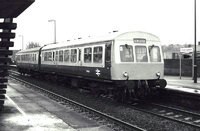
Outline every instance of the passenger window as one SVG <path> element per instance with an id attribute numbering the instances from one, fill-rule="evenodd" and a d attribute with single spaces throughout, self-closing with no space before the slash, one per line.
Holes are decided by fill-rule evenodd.
<path id="1" fill-rule="evenodd" d="M 55 60 L 56 61 L 58 61 L 58 51 L 56 51 Z"/>
<path id="2" fill-rule="evenodd" d="M 36 55 L 32 54 L 32 61 L 35 61 L 35 56 Z"/>
<path id="3" fill-rule="evenodd" d="M 147 51 L 146 46 L 137 46 L 135 47 L 136 53 L 136 58 L 137 62 L 148 62 L 147 53 Z"/>
<path id="4" fill-rule="evenodd" d="M 52 61 L 52 52 L 47 52 L 47 61 Z"/>
<path id="5" fill-rule="evenodd" d="M 77 59 L 77 49 L 71 49 L 71 63 L 76 63 Z"/>
<path id="6" fill-rule="evenodd" d="M 45 52 L 44 55 L 44 61 L 47 61 L 47 52 Z"/>
<path id="7" fill-rule="evenodd" d="M 84 51 L 84 62 L 87 63 L 91 63 L 92 57 L 91 59 L 92 55 L 92 48 L 85 48 Z"/>
<path id="8" fill-rule="evenodd" d="M 65 62 L 69 62 L 69 57 L 70 53 L 69 55 L 69 50 L 65 50 L 64 53 L 64 60 Z"/>
<path id="9" fill-rule="evenodd" d="M 133 62 L 134 61 L 133 52 L 133 47 L 130 45 L 124 44 L 126 45 L 121 45 L 120 48 L 120 56 L 121 62 Z"/>
<path id="10" fill-rule="evenodd" d="M 160 48 L 157 46 L 149 46 L 149 47 L 150 61 L 153 62 L 161 62 Z"/>
<path id="11" fill-rule="evenodd" d="M 60 50 L 59 53 L 59 62 L 63 62 L 63 50 Z"/>
<path id="12" fill-rule="evenodd" d="M 93 56 L 93 62 L 96 63 L 102 63 L 102 49 L 104 48 L 100 47 L 94 47 Z"/>

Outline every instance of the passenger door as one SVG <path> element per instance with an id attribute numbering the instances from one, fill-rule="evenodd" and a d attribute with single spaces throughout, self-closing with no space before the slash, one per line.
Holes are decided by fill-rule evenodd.
<path id="1" fill-rule="evenodd" d="M 58 51 L 53 51 L 53 61 L 52 62 L 53 66 L 52 64 L 53 69 L 52 67 L 53 71 L 56 71 L 58 64 L 57 66 L 58 60 Z"/>
<path id="2" fill-rule="evenodd" d="M 78 48 L 78 66 L 82 66 L 82 59 L 83 61 L 82 54 L 82 48 Z"/>

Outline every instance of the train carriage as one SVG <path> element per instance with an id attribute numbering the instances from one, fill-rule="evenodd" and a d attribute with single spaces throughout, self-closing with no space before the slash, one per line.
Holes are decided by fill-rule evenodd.
<path id="1" fill-rule="evenodd" d="M 164 88 L 166 86 L 166 82 L 163 78 L 164 72 L 164 64 L 163 57 L 160 40 L 157 36 L 144 32 L 131 32 L 121 33 L 117 32 L 104 37 L 93 38 L 87 39 L 80 39 L 72 41 L 66 43 L 50 44 L 35 50 L 38 51 L 38 63 L 37 67 L 39 72 L 47 76 L 51 75 L 54 79 L 58 78 L 71 83 L 71 85 L 77 87 L 82 86 L 97 90 L 102 90 L 109 93 L 108 89 L 124 99 L 129 99 L 140 94 L 148 94 L 156 87 Z M 27 64 L 26 68 L 30 68 L 31 71 L 33 66 Z M 23 51 L 18 54 L 26 54 L 26 51 Z M 20 64 L 19 68 L 23 66 Z"/>
<path id="2" fill-rule="evenodd" d="M 16 54 L 16 60 L 17 64 L 16 62 L 19 72 L 21 72 L 23 74 L 30 74 L 36 72 L 40 71 L 39 70 L 38 60 L 39 56 L 39 51 L 40 47 L 36 47 L 38 48 L 34 48 L 20 51 L 17 53 Z"/>
<path id="3" fill-rule="evenodd" d="M 76 77 L 90 79 L 100 79 L 104 80 L 109 79 L 110 81 L 110 72 L 109 67 L 107 63 L 110 62 L 110 58 L 108 58 L 108 53 L 104 53 L 109 51 L 107 47 L 111 45 L 112 41 L 104 41 L 98 42 L 100 41 L 97 42 L 87 43 L 81 44 L 77 44 L 73 42 L 71 42 L 69 46 L 63 45 L 59 46 L 59 47 L 56 45 L 52 45 L 48 47 L 44 47 L 41 51 L 42 56 L 41 61 L 41 71 L 46 72 L 53 72 L 59 74 L 70 75 L 68 76 L 73 75 L 73 77 Z"/>

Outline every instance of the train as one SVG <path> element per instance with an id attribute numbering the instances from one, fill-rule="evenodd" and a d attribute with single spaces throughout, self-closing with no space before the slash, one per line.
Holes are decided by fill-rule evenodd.
<path id="1" fill-rule="evenodd" d="M 114 97 L 121 101 L 128 101 L 145 97 L 150 95 L 157 91 L 157 89 L 162 89 L 166 87 L 167 83 L 164 77 L 164 62 L 160 39 L 156 36 L 147 32 L 135 31 L 129 32 L 119 32 L 111 33 L 105 36 L 84 39 L 80 39 L 59 43 L 48 44 L 40 47 L 19 51 L 16 55 L 16 62 L 18 70 L 21 74 L 28 74 L 34 76 L 39 76 L 51 81 L 62 82 L 70 85 L 75 88 L 85 88 L 96 94 L 104 93 Z"/>

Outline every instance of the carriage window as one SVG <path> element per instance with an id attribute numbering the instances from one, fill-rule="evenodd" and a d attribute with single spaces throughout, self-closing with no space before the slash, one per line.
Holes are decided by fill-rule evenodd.
<path id="1" fill-rule="evenodd" d="M 52 52 L 47 52 L 47 61 L 52 61 Z"/>
<path id="2" fill-rule="evenodd" d="M 124 44 L 126 45 L 121 45 L 120 48 L 120 54 L 121 62 L 133 62 L 134 61 L 133 54 L 133 47 L 130 45 Z"/>
<path id="3" fill-rule="evenodd" d="M 22 57 L 22 61 L 25 61 L 25 55 L 20 56 Z"/>
<path id="4" fill-rule="evenodd" d="M 59 53 L 59 62 L 63 62 L 63 50 L 60 50 Z"/>
<path id="5" fill-rule="evenodd" d="M 149 46 L 149 47 L 150 61 L 153 62 L 161 62 L 160 49 L 158 46 Z"/>
<path id="6" fill-rule="evenodd" d="M 35 55 L 33 53 L 32 56 L 32 61 L 35 61 L 35 57 L 34 59 Z"/>
<path id="7" fill-rule="evenodd" d="M 92 52 L 92 48 L 85 48 L 84 51 L 84 62 L 87 63 L 91 63 Z"/>
<path id="8" fill-rule="evenodd" d="M 47 52 L 45 52 L 44 55 L 44 61 L 47 61 Z"/>
<path id="9" fill-rule="evenodd" d="M 104 48 L 100 47 L 94 47 L 93 55 L 93 59 L 94 63 L 102 63 L 102 49 Z"/>
<path id="10" fill-rule="evenodd" d="M 71 63 L 76 63 L 77 59 L 77 49 L 71 49 Z"/>
<path id="11" fill-rule="evenodd" d="M 136 53 L 136 58 L 137 62 L 148 62 L 147 55 L 147 50 L 145 46 L 137 46 L 135 47 Z"/>
<path id="12" fill-rule="evenodd" d="M 20 61 L 20 56 L 18 55 L 16 55 L 16 61 Z"/>
<path id="13" fill-rule="evenodd" d="M 42 53 L 42 61 L 44 61 L 44 53 Z"/>
<path id="14" fill-rule="evenodd" d="M 44 61 L 52 61 L 52 52 L 45 52 L 44 55 Z"/>
<path id="15" fill-rule="evenodd" d="M 56 51 L 55 57 L 55 61 L 58 61 L 58 51 Z"/>
<path id="16" fill-rule="evenodd" d="M 65 62 L 69 62 L 69 50 L 65 50 L 64 53 L 64 60 Z"/>

